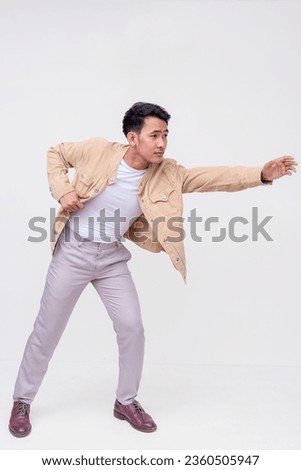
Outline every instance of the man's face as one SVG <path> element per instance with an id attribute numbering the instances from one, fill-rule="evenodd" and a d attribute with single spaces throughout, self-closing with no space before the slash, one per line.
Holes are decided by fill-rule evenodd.
<path id="1" fill-rule="evenodd" d="M 133 131 L 133 140 L 135 147 L 136 151 L 142 159 L 149 163 L 161 163 L 164 157 L 164 153 L 167 146 L 167 141 L 168 131 L 167 124 L 162 120 L 156 117 L 147 117 L 144 121 L 144 125 L 139 134 Z"/>

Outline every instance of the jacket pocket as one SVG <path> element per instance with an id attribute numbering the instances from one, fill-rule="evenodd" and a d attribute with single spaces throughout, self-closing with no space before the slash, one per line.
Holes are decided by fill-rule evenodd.
<path id="1" fill-rule="evenodd" d="M 176 190 L 174 188 L 169 186 L 167 188 L 160 190 L 161 191 L 150 195 L 150 198 L 153 203 L 162 202 L 168 202 L 171 198 L 172 193 Z"/>
<path id="2" fill-rule="evenodd" d="M 149 199 L 153 205 L 154 209 L 160 213 L 160 215 L 169 214 L 180 214 L 182 207 L 182 195 L 175 190 L 172 186 L 168 186 L 168 187 L 150 195 Z"/>
<path id="3" fill-rule="evenodd" d="M 84 193 L 86 193 L 93 187 L 95 183 L 95 179 L 94 176 L 90 175 L 87 173 L 80 173 L 75 176 L 74 181 L 74 185 L 75 189 Z"/>

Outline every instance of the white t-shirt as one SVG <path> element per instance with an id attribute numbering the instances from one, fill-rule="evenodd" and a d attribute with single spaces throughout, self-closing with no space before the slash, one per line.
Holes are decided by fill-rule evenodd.
<path id="1" fill-rule="evenodd" d="M 72 213 L 70 219 L 70 225 L 71 229 L 82 237 L 98 242 L 108 243 L 119 240 L 133 222 L 141 213 L 141 209 L 138 198 L 138 182 L 144 174 L 146 170 L 138 170 L 131 167 L 122 159 L 119 166 L 117 173 L 116 183 L 107 186 L 99 195 L 84 203 L 84 208 Z"/>

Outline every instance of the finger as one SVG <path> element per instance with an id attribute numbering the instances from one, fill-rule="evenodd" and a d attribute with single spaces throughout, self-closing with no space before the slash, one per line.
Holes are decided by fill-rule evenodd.
<path id="1" fill-rule="evenodd" d="M 68 204 L 70 205 L 66 206 L 65 210 L 69 212 L 73 212 L 79 209 L 80 208 L 84 207 L 82 206 L 83 207 L 78 207 L 78 203 L 74 203 L 72 204 Z"/>
<path id="2" fill-rule="evenodd" d="M 294 171 L 292 172 L 296 173 L 297 169 L 295 166 L 290 165 L 286 165 L 285 169 L 286 167 L 286 170 Z"/>

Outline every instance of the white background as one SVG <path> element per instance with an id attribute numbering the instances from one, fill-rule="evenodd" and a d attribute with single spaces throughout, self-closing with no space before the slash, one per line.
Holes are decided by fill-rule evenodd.
<path id="1" fill-rule="evenodd" d="M 80 405 L 84 417 L 86 402 L 98 401 L 111 412 L 117 377 L 117 351 L 110 321 L 93 288 L 87 288 L 78 302 L 36 401 L 41 414 L 46 413 L 38 443 L 29 439 L 18 441 L 7 434 L 6 428 L 14 382 L 25 344 L 37 312 L 50 257 L 49 238 L 41 243 L 29 243 L 28 219 L 38 216 L 47 218 L 44 227 L 49 232 L 49 209 L 58 205 L 49 193 L 46 175 L 46 152 L 50 146 L 63 141 L 76 141 L 99 135 L 114 141 L 126 142 L 120 128 L 124 112 L 136 101 L 155 102 L 165 107 L 172 116 L 167 154 L 187 167 L 206 165 L 235 165 L 258 166 L 285 153 L 300 158 L 301 84 L 301 2 L 295 1 L 99 0 L 1 1 L 0 29 L 1 41 L 1 247 L 1 305 L 2 325 L 0 333 L 1 388 L 5 390 L 1 426 L 6 448 L 74 448 L 68 438 L 68 422 L 64 424 L 64 440 L 54 431 L 69 399 L 68 420 Z M 212 243 L 211 237 L 219 232 L 205 233 L 201 223 L 197 233 L 203 236 L 203 243 L 192 241 L 187 223 L 186 245 L 188 276 L 186 286 L 165 254 L 150 254 L 126 242 L 133 255 L 130 267 L 140 295 L 147 340 L 144 375 L 139 398 L 153 410 L 159 404 L 168 408 L 165 420 L 176 419 L 168 440 L 140 441 L 139 447 L 179 448 L 179 428 L 183 432 L 181 405 L 185 400 L 185 425 L 197 435 L 202 414 L 195 417 L 196 402 L 201 404 L 205 386 L 208 398 L 228 379 L 240 398 L 246 390 L 251 394 L 259 379 L 261 390 L 282 391 L 277 404 L 293 403 L 300 383 L 301 356 L 299 291 L 300 287 L 300 178 L 299 174 L 275 181 L 272 187 L 261 187 L 231 194 L 221 193 L 184 195 L 186 218 L 194 207 L 202 218 L 217 216 L 225 228 L 233 216 L 242 216 L 251 221 L 251 207 L 258 207 L 260 220 L 269 215 L 274 216 L 266 227 L 274 242 L 267 242 L 261 235 L 257 242 L 252 241 L 250 225 L 239 228 L 237 234 L 249 234 L 247 242 L 235 243 L 228 238 L 220 243 Z M 216 401 L 222 416 L 207 442 L 208 428 L 203 422 L 204 442 L 213 447 L 250 447 L 256 422 L 248 412 L 248 399 L 243 409 L 251 423 L 246 429 L 239 419 L 231 428 L 233 440 L 227 441 L 230 432 L 227 400 L 223 393 Z M 253 444 L 259 448 L 296 448 L 294 441 L 300 428 L 300 406 L 297 400 L 291 409 L 281 412 L 289 417 L 281 437 L 277 431 L 269 442 L 269 429 Z M 87 421 L 80 442 L 72 441 L 83 448 L 96 448 Z M 144 436 L 133 434 L 133 441 L 124 441 L 126 432 L 122 426 L 122 440 L 130 449 Z M 254 406 L 265 401 L 253 393 Z M 53 429 L 44 429 L 53 416 Z M 114 445 L 103 436 L 105 448 Z M 270 391 L 265 397 L 267 405 L 271 401 Z M 182 435 L 183 446 L 190 447 Z M 52 407 L 60 410 L 54 416 Z"/>

